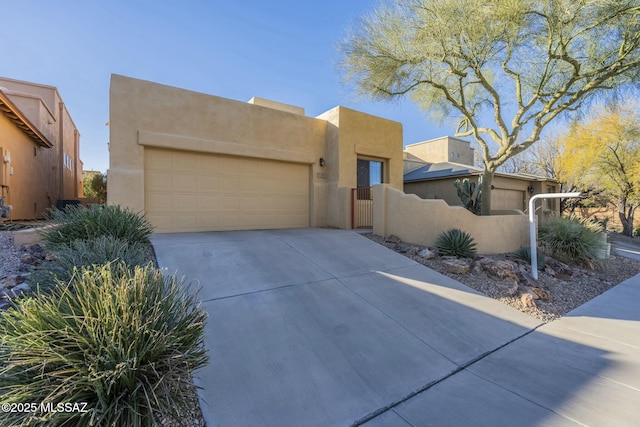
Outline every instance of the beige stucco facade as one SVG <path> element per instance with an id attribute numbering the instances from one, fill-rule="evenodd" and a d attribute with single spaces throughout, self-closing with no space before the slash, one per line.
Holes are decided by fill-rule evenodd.
<path id="1" fill-rule="evenodd" d="M 108 174 L 108 203 L 125 206 L 133 210 L 146 212 L 159 232 L 298 227 L 303 226 L 348 228 L 350 223 L 350 189 L 356 186 L 356 160 L 361 157 L 384 163 L 384 182 L 397 189 L 402 189 L 402 126 L 398 123 L 339 106 L 315 118 L 306 116 L 301 108 L 257 98 L 246 103 L 116 75 L 112 75 L 110 92 L 110 166 Z"/>
<path id="2" fill-rule="evenodd" d="M 406 193 L 416 195 L 423 199 L 441 199 L 451 206 L 462 206 L 462 202 L 457 194 L 457 190 L 454 184 L 457 179 L 463 180 L 468 178 L 470 182 L 477 184 L 482 171 L 474 166 L 474 151 L 469 142 L 450 137 L 444 137 L 407 146 L 404 152 L 404 164 L 405 180 L 403 188 Z M 558 187 L 556 182 L 532 175 L 495 173 L 492 182 L 492 189 L 491 200 L 492 212 L 511 210 L 527 211 L 530 198 L 536 194 L 556 192 Z M 559 207 L 557 202 L 553 200 L 546 200 L 538 211 L 539 218 L 544 219 L 547 215 L 559 213 Z M 416 179 L 415 171 L 427 165 L 432 165 L 429 169 L 434 171 L 432 177 L 421 179 Z"/>
<path id="3" fill-rule="evenodd" d="M 469 165 L 473 165 L 474 161 L 474 149 L 471 147 L 470 142 L 453 137 L 447 136 L 443 137 L 408 145 L 405 148 L 405 152 L 417 159 L 425 160 L 426 158 L 431 163 L 452 162 Z"/>
<path id="4" fill-rule="evenodd" d="M 82 163 L 79 157 L 79 143 L 80 135 L 56 88 L 44 85 L 4 78 L 0 78 L 0 184 L 5 203 L 12 206 L 9 219 L 17 220 L 41 218 L 46 212 L 47 208 L 54 207 L 59 199 L 75 199 L 82 196 Z"/>

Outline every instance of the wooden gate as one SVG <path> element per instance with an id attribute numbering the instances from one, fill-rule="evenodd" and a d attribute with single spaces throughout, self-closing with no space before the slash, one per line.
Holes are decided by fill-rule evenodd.
<path id="1" fill-rule="evenodd" d="M 351 217 L 352 221 L 351 223 L 352 229 L 373 228 L 373 192 L 371 187 L 361 187 L 359 188 L 353 188 L 351 194 Z"/>

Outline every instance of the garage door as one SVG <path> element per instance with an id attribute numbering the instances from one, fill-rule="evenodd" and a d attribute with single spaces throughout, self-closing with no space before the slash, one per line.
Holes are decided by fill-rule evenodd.
<path id="1" fill-rule="evenodd" d="M 523 191 L 516 190 L 498 189 L 494 189 L 492 192 L 492 203 L 491 210 L 511 210 L 513 209 L 524 210 L 524 201 L 525 197 Z"/>
<path id="2" fill-rule="evenodd" d="M 295 163 L 157 149 L 145 149 L 145 211 L 158 232 L 205 231 L 285 228 L 307 227 L 309 223 L 309 166 Z"/>

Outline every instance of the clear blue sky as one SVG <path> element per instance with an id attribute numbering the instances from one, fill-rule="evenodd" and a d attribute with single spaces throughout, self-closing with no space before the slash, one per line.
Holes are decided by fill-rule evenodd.
<path id="1" fill-rule="evenodd" d="M 256 96 L 303 107 L 308 116 L 316 116 L 336 106 L 341 105 L 403 123 L 405 145 L 453 133 L 455 128 L 439 128 L 411 103 L 380 103 L 354 98 L 353 89 L 343 84 L 336 66 L 339 57 L 336 46 L 356 19 L 375 7 L 376 2 L 368 0 L 326 0 L 322 2 L 309 2 L 302 0 L 182 0 L 116 0 L 108 1 L 86 0 L 21 0 L 3 2 L 0 50 L 0 76 L 50 85 L 57 87 L 81 134 L 81 157 L 87 170 L 108 170 L 108 95 L 110 74 L 115 73 L 242 101 Z"/>

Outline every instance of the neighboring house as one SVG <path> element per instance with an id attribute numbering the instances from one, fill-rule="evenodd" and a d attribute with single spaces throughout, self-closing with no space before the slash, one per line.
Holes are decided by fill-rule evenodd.
<path id="1" fill-rule="evenodd" d="M 0 182 L 1 196 L 5 205 L 10 205 L 9 218 L 15 220 L 34 219 L 43 217 L 47 209 L 57 205 L 59 200 L 77 199 L 82 196 L 82 163 L 79 158 L 79 133 L 55 87 L 5 78 L 0 78 Z"/>
<path id="2" fill-rule="evenodd" d="M 337 107 L 314 118 L 306 116 L 302 108 L 257 98 L 245 103 L 117 75 L 112 75 L 110 90 L 110 166 L 108 172 L 108 203 L 125 206 L 137 212 L 144 211 L 158 232 L 208 231 L 332 226 L 349 229 L 353 224 L 352 206 L 371 199 L 371 191 L 355 194 L 352 189 L 383 182 L 402 190 L 402 124 L 342 107 Z"/>
<path id="3" fill-rule="evenodd" d="M 404 193 L 415 194 L 424 199 L 443 199 L 451 206 L 461 206 L 462 202 L 458 196 L 454 183 L 458 179 L 463 180 L 467 178 L 472 182 L 478 183 L 478 178 L 483 174 L 483 169 L 473 166 L 474 154 L 469 142 L 451 137 L 444 137 L 406 146 L 404 154 Z M 527 211 L 529 198 L 535 194 L 556 192 L 558 187 L 557 182 L 546 178 L 522 173 L 516 174 L 496 172 L 493 179 L 492 200 L 492 212 L 498 213 L 511 210 Z M 556 199 L 543 200 L 542 213 L 559 212 L 559 205 Z"/>

